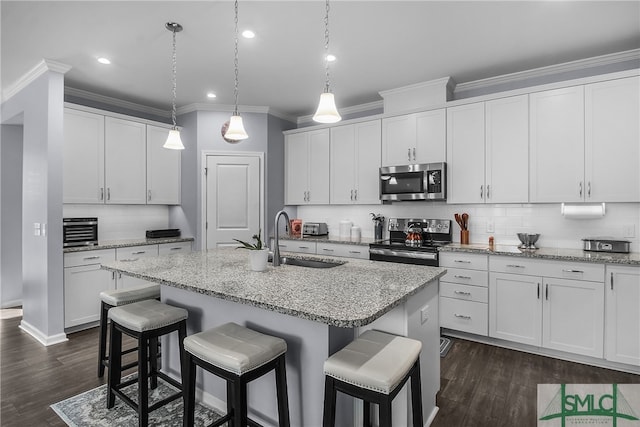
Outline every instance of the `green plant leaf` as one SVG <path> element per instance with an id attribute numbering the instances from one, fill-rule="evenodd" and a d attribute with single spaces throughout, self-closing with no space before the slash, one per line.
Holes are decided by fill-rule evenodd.
<path id="1" fill-rule="evenodd" d="M 260 228 L 258 234 L 254 234 L 252 237 L 253 240 L 256 240 L 256 243 L 248 243 L 244 241 L 237 239 L 234 238 L 233 240 L 241 244 L 243 246 L 239 246 L 235 248 L 254 250 L 259 250 L 263 249 L 263 243 L 261 239 L 261 230 Z"/>

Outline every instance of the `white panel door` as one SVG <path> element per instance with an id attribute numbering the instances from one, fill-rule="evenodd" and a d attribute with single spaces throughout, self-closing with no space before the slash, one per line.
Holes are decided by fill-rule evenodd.
<path id="1" fill-rule="evenodd" d="M 354 203 L 354 198 L 356 167 L 358 160 L 355 155 L 355 125 L 351 125 L 339 126 L 331 128 L 330 141 L 330 204 L 350 204 Z"/>
<path id="2" fill-rule="evenodd" d="M 329 196 L 330 192 L 330 136 L 329 129 L 323 129 L 309 132 L 309 153 L 308 164 L 309 182 L 307 203 L 312 204 L 329 204 L 330 200 Z"/>
<path id="3" fill-rule="evenodd" d="M 640 366 L 640 268 L 634 267 L 606 266 L 607 283 L 605 283 L 605 317 L 605 345 L 604 356 L 607 360 Z"/>
<path id="4" fill-rule="evenodd" d="M 415 156 L 413 156 L 416 145 L 416 118 L 415 114 L 410 114 L 394 117 L 386 118 L 382 120 L 382 165 L 386 166 L 407 165 L 405 164 L 415 163 Z"/>
<path id="5" fill-rule="evenodd" d="M 178 205 L 181 201 L 181 156 L 182 150 L 177 150 L 162 148 L 168 136 L 169 129 L 155 126 L 147 125 L 147 204 Z"/>
<path id="6" fill-rule="evenodd" d="M 96 321 L 100 319 L 100 292 L 115 289 L 114 273 L 101 269 L 100 264 L 64 268 L 64 296 L 65 328 L 72 327 Z"/>
<path id="7" fill-rule="evenodd" d="M 100 204 L 104 203 L 104 116 L 86 112 L 69 109 L 65 109 L 64 118 L 63 173 L 63 203 L 95 203 Z"/>
<path id="8" fill-rule="evenodd" d="M 355 160 L 356 168 L 354 201 L 358 204 L 380 204 L 379 189 L 379 170 L 381 163 L 381 120 L 374 121 L 355 124 Z"/>
<path id="9" fill-rule="evenodd" d="M 146 204 L 146 124 L 109 117 L 105 117 L 105 179 L 107 192 L 106 203 L 113 204 Z"/>
<path id="10" fill-rule="evenodd" d="M 415 163 L 423 163 L 446 162 L 446 109 L 440 109 L 415 114 L 416 134 Z"/>
<path id="11" fill-rule="evenodd" d="M 206 216 L 207 220 L 206 241 L 207 250 L 225 246 L 235 246 L 239 244 L 232 239 L 238 239 L 248 242 L 252 242 L 252 236 L 259 232 L 262 207 L 260 197 L 261 178 L 260 167 L 260 158 L 256 156 L 206 155 L 207 172 L 206 181 Z M 261 236 L 264 242 L 264 229 Z"/>
<path id="12" fill-rule="evenodd" d="M 543 347 L 600 358 L 603 358 L 604 310 L 604 287 L 602 282 L 592 282 L 573 280 L 544 278 L 543 323 Z"/>
<path id="13" fill-rule="evenodd" d="M 286 135 L 285 140 L 285 204 L 290 205 L 299 205 L 306 204 L 307 200 L 308 184 L 308 173 L 309 175 L 308 164 L 309 150 L 307 133 L 299 133 L 295 134 Z"/>

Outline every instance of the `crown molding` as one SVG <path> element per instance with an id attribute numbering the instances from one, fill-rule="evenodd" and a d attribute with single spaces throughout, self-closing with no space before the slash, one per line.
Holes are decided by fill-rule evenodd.
<path id="1" fill-rule="evenodd" d="M 39 63 L 21 77 L 15 82 L 9 86 L 6 90 L 2 91 L 2 102 L 6 101 L 22 90 L 39 77 L 48 71 L 57 72 L 63 74 L 69 71 L 72 67 L 66 64 L 56 61 L 48 59 L 42 59 Z"/>
<path id="2" fill-rule="evenodd" d="M 514 73 L 497 76 L 469 82 L 457 84 L 454 89 L 454 93 L 461 92 L 521 81 L 529 79 L 555 75 L 560 73 L 576 71 L 594 67 L 610 65 L 640 59 L 640 49 L 631 50 L 583 59 Z"/>
<path id="3" fill-rule="evenodd" d="M 383 108 L 383 100 L 375 101 L 369 103 L 361 104 L 349 107 L 340 108 L 341 115 L 346 115 L 358 113 L 365 112 L 377 109 Z M 297 117 L 297 121 L 293 121 L 299 125 L 313 122 L 313 115 L 308 115 L 304 116 Z"/>
<path id="4" fill-rule="evenodd" d="M 171 117 L 170 110 L 166 110 L 147 106 L 104 95 L 98 94 L 88 91 L 67 86 L 65 89 L 65 95 L 74 96 L 82 99 L 96 102 L 133 111 L 150 114 L 160 117 Z"/>
<path id="5" fill-rule="evenodd" d="M 194 103 L 178 108 L 177 111 L 178 115 L 199 111 L 220 112 L 233 113 L 235 109 L 235 105 L 222 104 L 198 103 Z M 238 105 L 238 111 L 241 113 L 255 113 L 268 114 L 294 123 L 296 122 L 296 118 L 269 107 L 261 106 Z"/>

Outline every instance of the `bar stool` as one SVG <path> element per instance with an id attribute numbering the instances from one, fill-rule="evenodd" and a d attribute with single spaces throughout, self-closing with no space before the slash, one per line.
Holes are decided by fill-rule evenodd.
<path id="1" fill-rule="evenodd" d="M 120 290 L 108 290 L 100 293 L 101 302 L 100 323 L 99 343 L 98 366 L 98 377 L 103 377 L 105 368 L 108 363 L 108 358 L 106 353 L 107 333 L 107 329 L 108 323 L 107 318 L 107 314 L 110 308 L 116 307 L 148 299 L 160 299 L 160 284 L 147 284 Z M 124 371 L 136 365 L 136 363 L 132 363 L 121 367 Z M 123 355 L 137 350 L 137 348 L 132 348 L 122 352 Z"/>
<path id="2" fill-rule="evenodd" d="M 279 427 L 289 427 L 289 416 L 286 377 L 285 356 L 287 345 L 283 339 L 263 334 L 231 322 L 187 337 L 184 341 L 185 361 L 183 373 L 184 399 L 184 411 L 183 426 L 190 427 L 194 425 L 196 365 L 226 380 L 227 386 L 227 414 L 209 427 L 218 426 L 228 421 L 235 427 L 260 426 L 255 422 L 247 417 L 247 383 L 275 369 Z"/>
<path id="3" fill-rule="evenodd" d="M 158 337 L 176 331 L 178 332 L 180 356 L 180 366 L 182 366 L 184 349 L 183 342 L 186 335 L 186 320 L 189 313 L 185 309 L 171 306 L 155 300 L 151 299 L 112 308 L 108 311 L 108 316 L 111 321 L 111 332 L 109 353 L 107 395 L 107 409 L 114 407 L 116 395 L 138 413 L 140 427 L 146 427 L 148 423 L 148 416 L 150 412 L 182 396 L 182 384 L 157 369 L 157 343 Z M 121 350 L 123 333 L 128 335 L 138 340 L 138 377 L 123 382 L 121 376 Z M 180 390 L 150 406 L 148 401 L 149 379 L 153 390 L 157 387 L 157 380 L 158 376 Z M 122 389 L 138 382 L 138 399 L 137 403 L 123 393 Z"/>
<path id="4" fill-rule="evenodd" d="M 391 427 L 392 413 L 392 401 L 407 381 L 411 377 L 411 390 L 413 427 L 423 427 L 422 402 L 419 357 L 422 345 L 420 341 L 369 329 L 358 338 L 330 357 L 324 362 L 325 384 L 325 392 L 323 418 L 323 427 L 334 427 L 335 421 L 336 393 L 340 391 L 364 401 L 364 426 L 371 426 L 370 403 L 379 404 L 380 426 Z"/>

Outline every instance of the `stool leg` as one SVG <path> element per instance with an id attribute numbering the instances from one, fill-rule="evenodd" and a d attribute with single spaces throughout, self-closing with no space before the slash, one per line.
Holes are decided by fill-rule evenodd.
<path id="1" fill-rule="evenodd" d="M 335 427 L 336 394 L 336 390 L 334 384 L 334 379 L 329 376 L 325 376 L 325 388 L 324 399 L 323 422 L 323 427 Z"/>
<path id="2" fill-rule="evenodd" d="M 242 427 L 246 425 L 246 384 L 243 383 L 242 379 L 238 376 L 233 382 L 233 416 L 232 418 L 234 427 Z M 242 412 L 244 407 L 244 413 Z"/>
<path id="3" fill-rule="evenodd" d="M 279 427 L 289 427 L 290 425 L 288 402 L 288 397 L 286 375 L 286 363 L 284 354 L 279 357 L 279 359 L 276 368 L 276 383 L 278 407 L 278 413 Z"/>
<path id="4" fill-rule="evenodd" d="M 150 380 L 150 389 L 155 390 L 157 387 L 158 359 L 158 337 L 151 337 L 149 340 L 149 362 L 150 368 L 149 372 Z"/>
<path id="5" fill-rule="evenodd" d="M 100 326 L 99 339 L 98 369 L 98 377 L 101 378 L 104 376 L 106 356 L 107 329 L 108 323 L 108 310 L 111 307 L 104 302 L 101 302 Z"/>
<path id="6" fill-rule="evenodd" d="M 186 352 L 184 355 L 184 363 L 182 371 L 183 397 L 183 427 L 194 427 L 195 397 L 196 375 L 196 366 L 190 353 Z"/>
<path id="7" fill-rule="evenodd" d="M 138 409 L 139 427 L 147 427 L 148 423 L 148 392 L 149 388 L 148 379 L 149 373 L 147 359 L 148 361 L 149 338 L 144 332 L 139 336 L 138 349 Z"/>
<path id="8" fill-rule="evenodd" d="M 371 427 L 371 411 L 370 402 L 366 401 L 363 400 L 363 427 Z"/>
<path id="9" fill-rule="evenodd" d="M 113 408 L 115 401 L 115 395 L 111 389 L 114 388 L 120 383 L 121 373 L 121 357 L 122 333 L 115 327 L 115 323 L 113 321 L 111 324 L 109 351 L 109 360 L 108 358 L 109 366 L 108 374 L 107 397 L 107 408 L 109 409 Z"/>
<path id="10" fill-rule="evenodd" d="M 414 370 L 411 376 L 411 384 L 412 406 L 413 427 L 423 427 L 423 415 L 421 385 L 420 364 L 418 359 L 414 366 Z"/>
<path id="11" fill-rule="evenodd" d="M 392 427 L 392 400 L 389 396 L 384 402 L 379 403 L 380 427 Z"/>
<path id="12" fill-rule="evenodd" d="M 235 397 L 234 388 L 234 382 L 230 380 L 226 380 L 227 396 L 227 414 L 234 414 L 234 401 Z M 233 416 L 228 422 L 228 427 L 234 427 L 234 421 Z"/>

